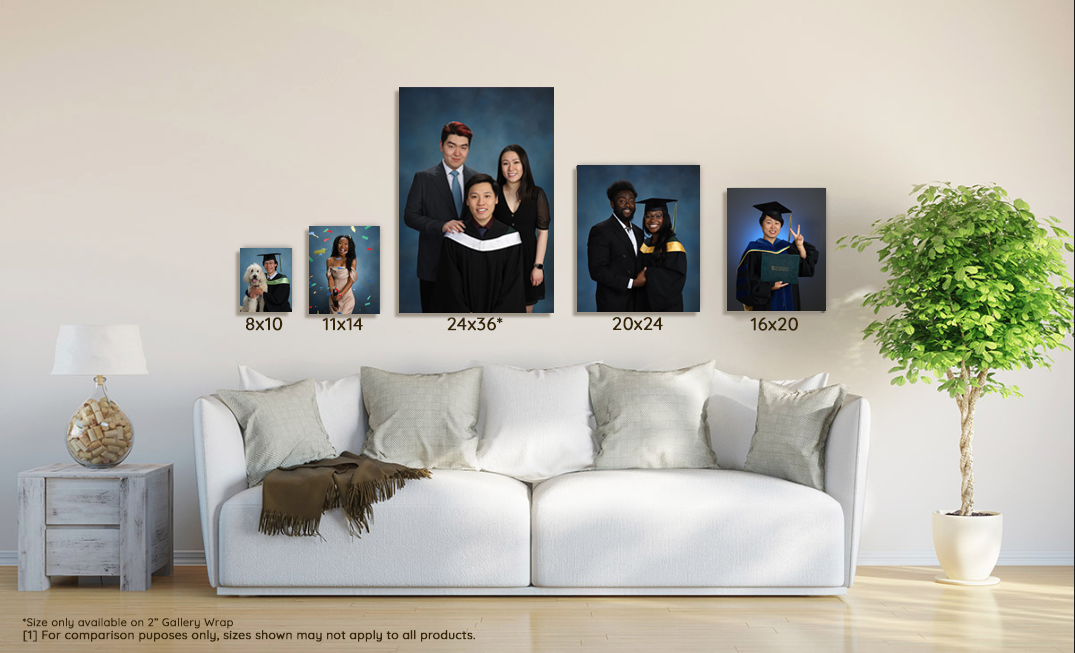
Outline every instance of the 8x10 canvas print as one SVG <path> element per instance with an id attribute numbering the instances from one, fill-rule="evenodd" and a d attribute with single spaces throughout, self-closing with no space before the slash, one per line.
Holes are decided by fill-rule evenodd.
<path id="1" fill-rule="evenodd" d="M 291 248 L 271 247 L 241 248 L 239 255 L 239 313 L 259 313 L 263 312 L 284 313 L 291 313 L 291 286 L 290 279 L 292 267 Z"/>

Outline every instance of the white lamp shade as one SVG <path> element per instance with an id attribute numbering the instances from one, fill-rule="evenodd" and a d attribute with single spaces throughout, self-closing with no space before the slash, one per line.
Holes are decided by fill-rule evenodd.
<path id="1" fill-rule="evenodd" d="M 56 343 L 53 375 L 135 375 L 148 373 L 140 333 L 140 324 L 121 325 L 61 325 Z"/>

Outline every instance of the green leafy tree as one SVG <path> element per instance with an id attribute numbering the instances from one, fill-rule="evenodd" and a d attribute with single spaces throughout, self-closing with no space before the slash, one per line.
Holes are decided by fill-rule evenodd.
<path id="1" fill-rule="evenodd" d="M 947 183 L 914 186 L 917 204 L 901 215 L 872 223 L 869 234 L 839 238 L 838 249 L 850 246 L 860 252 L 874 244 L 879 245 L 878 259 L 889 278 L 880 290 L 866 295 L 863 304 L 878 313 L 883 309 L 895 309 L 894 315 L 866 326 L 864 338 L 872 336 L 883 357 L 894 361 L 892 385 L 938 380 L 940 389 L 956 400 L 961 416 L 960 461 L 962 476 L 960 515 L 972 515 L 974 486 L 972 444 L 976 403 L 982 395 L 1021 396 L 1017 387 L 1006 385 L 994 376 L 994 371 L 1051 366 L 1050 349 L 1071 350 L 1065 339 L 1073 327 L 1073 286 L 1063 253 L 1073 251 L 1072 236 L 1051 216 L 1043 227 L 1022 199 L 1009 200 L 1007 192 L 999 186 L 954 186 Z"/>

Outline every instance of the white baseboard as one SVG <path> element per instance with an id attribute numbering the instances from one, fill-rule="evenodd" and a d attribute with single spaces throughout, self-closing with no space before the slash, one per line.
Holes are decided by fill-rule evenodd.
<path id="1" fill-rule="evenodd" d="M 858 566 L 940 566 L 933 551 L 906 552 L 902 551 L 872 551 L 859 553 Z M 1020 551 L 1002 552 L 998 561 L 998 566 L 1075 566 L 1075 551 L 1018 552 Z M 194 566 L 205 565 L 204 551 L 200 550 L 176 550 L 174 554 L 174 565 L 179 566 Z M 18 565 L 17 550 L 0 550 L 0 566 Z"/>
<path id="2" fill-rule="evenodd" d="M 177 566 L 205 566 L 205 559 L 203 550 L 175 550 L 173 557 L 173 564 Z M 18 555 L 16 550 L 0 550 L 0 566 L 17 566 L 18 562 Z"/>
<path id="3" fill-rule="evenodd" d="M 858 566 L 940 566 L 935 553 L 930 551 L 860 551 L 858 558 Z M 998 566 L 1072 566 L 1075 562 L 1075 551 L 1002 551 L 998 561 Z"/>

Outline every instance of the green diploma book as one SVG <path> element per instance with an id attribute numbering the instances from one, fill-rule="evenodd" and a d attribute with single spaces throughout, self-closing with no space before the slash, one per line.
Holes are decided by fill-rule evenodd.
<path id="1" fill-rule="evenodd" d="M 799 278 L 799 269 L 800 255 L 789 255 L 764 252 L 761 259 L 760 281 L 765 282 L 784 282 L 790 284 L 798 284 Z"/>

